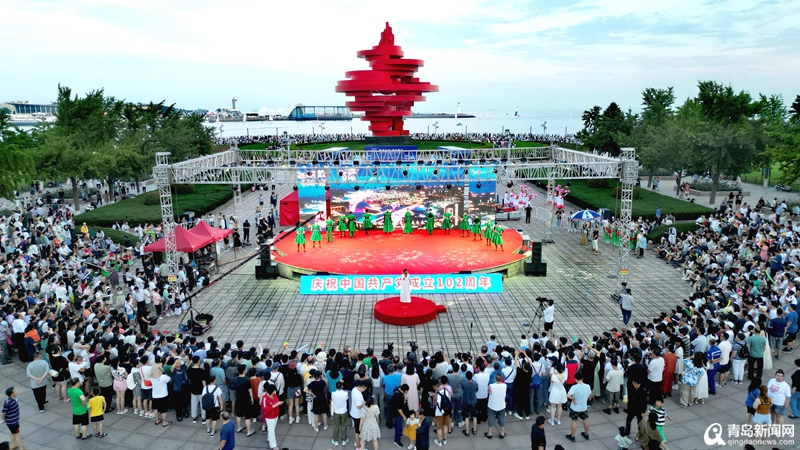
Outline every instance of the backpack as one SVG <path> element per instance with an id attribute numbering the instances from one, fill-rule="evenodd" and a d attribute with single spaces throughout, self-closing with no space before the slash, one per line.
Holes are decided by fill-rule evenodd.
<path id="1" fill-rule="evenodd" d="M 542 383 L 542 378 L 540 374 L 538 373 L 534 373 L 530 383 L 530 387 L 534 389 L 538 389 L 541 387 Z"/>
<path id="2" fill-rule="evenodd" d="M 217 386 L 215 386 L 214 390 L 207 392 L 202 396 L 201 401 L 203 410 L 210 411 L 214 409 L 215 407 L 214 393 L 218 390 Z"/>
<path id="3" fill-rule="evenodd" d="M 439 405 L 439 409 L 443 410 L 443 415 L 448 415 L 452 414 L 452 402 L 449 396 L 441 392 L 441 391 L 436 393 L 440 397 Z M 435 412 L 435 407 L 434 410 Z"/>
<path id="4" fill-rule="evenodd" d="M 749 353 L 749 349 L 746 343 L 744 343 L 739 349 L 736 355 L 740 358 L 745 359 L 749 358 L 750 354 Z"/>
<path id="5" fill-rule="evenodd" d="M 285 377 L 285 383 L 287 387 L 296 388 L 302 386 L 303 382 L 302 376 L 297 372 L 297 367 L 296 363 L 291 363 L 289 366 L 289 370 Z"/>

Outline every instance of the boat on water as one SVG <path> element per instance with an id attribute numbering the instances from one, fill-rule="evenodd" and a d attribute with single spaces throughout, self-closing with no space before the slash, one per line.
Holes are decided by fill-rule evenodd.
<path id="1" fill-rule="evenodd" d="M 32 126 L 43 123 L 53 123 L 56 121 L 56 117 L 52 114 L 40 113 L 34 113 L 30 114 L 9 114 L 9 122 L 14 125 L 19 126 Z"/>

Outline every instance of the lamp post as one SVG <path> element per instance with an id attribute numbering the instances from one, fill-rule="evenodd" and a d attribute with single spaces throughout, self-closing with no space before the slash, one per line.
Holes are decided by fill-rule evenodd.
<path id="1" fill-rule="evenodd" d="M 284 130 L 283 134 L 286 152 L 286 156 L 287 160 L 291 160 L 290 153 L 290 144 L 288 134 L 288 132 Z"/>
<path id="2" fill-rule="evenodd" d="M 546 132 L 547 126 L 546 128 L 547 122 L 546 120 L 542 125 L 543 131 L 543 140 L 546 139 Z"/>
<path id="3" fill-rule="evenodd" d="M 438 130 L 439 124 L 438 126 L 438 121 L 434 123 L 433 126 L 435 129 L 435 134 L 439 135 L 438 134 Z"/>

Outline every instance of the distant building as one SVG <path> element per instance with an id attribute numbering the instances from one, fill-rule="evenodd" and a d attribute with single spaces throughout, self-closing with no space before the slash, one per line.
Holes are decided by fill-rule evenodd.
<path id="1" fill-rule="evenodd" d="M 348 107 L 342 106 L 305 106 L 301 104 L 297 104 L 289 114 L 287 119 L 300 121 L 311 120 L 351 120 L 353 116 Z"/>
<path id="2" fill-rule="evenodd" d="M 26 101 L 10 101 L 8 102 L 0 103 L 0 110 L 4 110 L 10 114 L 55 114 L 57 110 L 57 104 L 36 104 Z"/>

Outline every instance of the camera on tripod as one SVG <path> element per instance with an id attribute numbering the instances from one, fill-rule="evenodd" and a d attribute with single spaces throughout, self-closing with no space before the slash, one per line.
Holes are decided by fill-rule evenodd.
<path id="1" fill-rule="evenodd" d="M 410 347 L 411 351 L 411 352 L 416 353 L 418 347 L 416 343 L 416 341 L 407 341 Z"/>
<path id="2" fill-rule="evenodd" d="M 537 297 L 536 299 L 539 303 L 539 309 L 543 310 L 547 307 L 548 299 L 544 297 Z"/>
<path id="3" fill-rule="evenodd" d="M 394 343 L 392 342 L 388 342 L 386 343 L 387 349 L 392 355 L 393 357 L 394 347 Z"/>

